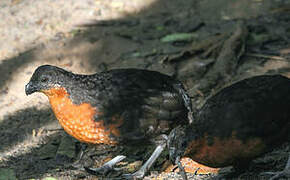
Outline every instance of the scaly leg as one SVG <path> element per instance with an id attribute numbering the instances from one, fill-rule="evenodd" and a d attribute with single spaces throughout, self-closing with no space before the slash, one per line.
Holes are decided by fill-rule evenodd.
<path id="1" fill-rule="evenodd" d="M 180 157 L 178 156 L 175 161 L 175 162 L 178 166 L 180 172 L 183 180 L 187 180 L 187 176 L 185 171 L 180 161 Z"/>
<path id="2" fill-rule="evenodd" d="M 193 113 L 195 112 L 193 112 L 191 100 L 189 96 L 183 86 L 182 83 L 178 83 L 174 85 L 174 88 L 179 91 L 180 95 L 181 94 L 184 101 L 184 104 L 188 111 L 188 116 L 189 124 L 191 124 L 194 120 Z"/>
<path id="3" fill-rule="evenodd" d="M 286 165 L 283 171 L 275 172 L 265 172 L 261 174 L 263 174 L 274 175 L 269 179 L 271 180 L 283 178 L 283 177 L 290 178 L 290 153 L 288 159 L 288 160 Z"/>
<path id="4" fill-rule="evenodd" d="M 81 143 L 81 147 L 80 151 L 79 156 L 75 162 L 73 162 L 72 166 L 79 169 L 80 168 L 82 168 L 82 164 L 80 163 L 82 159 L 86 153 L 86 149 L 88 148 L 88 145 L 83 143 Z"/>
<path id="5" fill-rule="evenodd" d="M 150 157 L 145 163 L 139 170 L 132 174 L 124 174 L 123 177 L 127 179 L 142 178 L 144 177 L 146 173 L 151 167 L 156 160 L 160 155 L 166 146 L 166 143 L 164 143 L 162 144 L 157 146 L 156 148 Z"/>
<path id="6" fill-rule="evenodd" d="M 115 169 L 112 167 L 121 161 L 126 158 L 126 156 L 120 155 L 117 156 L 111 160 L 106 163 L 102 166 L 98 168 L 89 168 L 85 167 L 85 170 L 89 173 L 94 175 L 101 174 L 106 174 L 111 171 L 117 169 Z"/>

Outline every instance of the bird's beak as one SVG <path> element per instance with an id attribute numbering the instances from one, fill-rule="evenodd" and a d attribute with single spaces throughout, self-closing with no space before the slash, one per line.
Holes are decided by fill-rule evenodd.
<path id="1" fill-rule="evenodd" d="M 35 87 L 30 81 L 25 87 L 25 91 L 26 95 L 29 95 L 37 91 L 37 87 Z"/>

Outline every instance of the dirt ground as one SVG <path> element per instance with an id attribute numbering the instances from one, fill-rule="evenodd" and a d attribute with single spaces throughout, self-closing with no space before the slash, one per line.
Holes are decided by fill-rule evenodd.
<path id="1" fill-rule="evenodd" d="M 237 1 L 225 0 L 215 1 L 181 0 L 177 1 L 157 0 L 136 0 L 132 1 L 118 0 L 61 0 L 57 1 L 49 0 L 36 1 L 30 0 L 5 0 L 0 2 L 0 140 L 0 179 L 44 179 L 50 177 L 61 179 L 118 179 L 120 173 L 116 172 L 105 177 L 90 175 L 84 171 L 72 168 L 71 163 L 76 159 L 81 145 L 65 133 L 59 125 L 49 106 L 47 98 L 40 94 L 25 96 L 24 88 L 36 67 L 45 64 L 57 65 L 73 72 L 86 74 L 103 71 L 108 69 L 132 67 L 159 71 L 166 74 L 175 76 L 184 83 L 192 99 L 193 107 L 199 109 L 207 97 L 219 89 L 236 81 L 259 74 L 281 74 L 290 77 L 290 2 L 286 0 L 251 0 Z M 99 146 L 92 149 L 84 160 L 84 164 L 97 166 L 117 154 L 121 153 L 131 155 L 124 161 L 118 165 L 124 168 L 124 172 L 133 172 L 148 158 L 154 147 L 149 146 L 133 149 Z M 286 162 L 290 148 L 289 143 L 280 147 L 253 162 L 245 172 L 230 178 L 245 179 L 252 178 L 265 179 L 269 177 L 260 175 L 261 172 L 282 170 Z M 176 172 L 167 173 L 163 172 L 167 163 L 167 153 L 164 152 L 145 179 L 177 179 L 182 177 Z M 217 175 L 197 175 L 189 174 L 190 179 L 210 179 Z"/>

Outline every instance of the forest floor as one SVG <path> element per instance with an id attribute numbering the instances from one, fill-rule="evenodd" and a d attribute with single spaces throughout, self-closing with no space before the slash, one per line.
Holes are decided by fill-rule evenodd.
<path id="1" fill-rule="evenodd" d="M 52 64 L 74 72 L 87 74 L 115 68 L 137 68 L 155 70 L 166 74 L 175 76 L 184 83 L 192 99 L 193 107 L 199 109 L 207 97 L 215 93 L 220 88 L 242 79 L 256 75 L 265 74 L 281 74 L 290 78 L 290 3 L 286 0 L 248 0 L 240 1 L 222 0 L 218 1 L 204 0 L 180 0 L 176 1 L 158 0 L 136 0 L 132 1 L 116 0 L 61 0 L 57 1 L 47 0 L 38 1 L 28 0 L 6 0 L 0 2 L 0 157 L 0 180 L 13 179 L 43 179 L 49 177 L 60 179 L 118 179 L 120 172 L 115 172 L 105 176 L 93 176 L 84 171 L 72 168 L 71 163 L 76 159 L 80 148 L 78 142 L 66 134 L 59 125 L 50 108 L 47 98 L 40 94 L 25 96 L 24 87 L 37 67 L 44 64 Z M 143 147 L 131 149 L 100 146 L 91 151 L 90 156 L 85 157 L 84 164 L 97 166 L 120 153 L 132 155 L 119 164 L 125 172 L 134 172 L 150 154 L 153 150 L 154 146 Z M 243 173 L 231 177 L 239 179 L 255 178 L 266 179 L 270 177 L 260 175 L 261 172 L 282 170 L 286 163 L 290 148 L 288 143 L 257 159 Z M 181 177 L 177 172 L 170 172 L 167 152 L 164 152 L 145 179 L 177 179 Z M 207 175 L 197 172 L 198 175 L 188 174 L 191 179 L 205 179 L 214 178 L 216 174 Z M 224 169 L 224 174 L 229 173 L 232 169 Z"/>

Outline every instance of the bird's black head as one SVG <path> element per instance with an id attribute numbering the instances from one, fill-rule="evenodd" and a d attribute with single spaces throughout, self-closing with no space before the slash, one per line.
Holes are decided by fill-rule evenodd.
<path id="1" fill-rule="evenodd" d="M 170 132 L 170 133 L 168 137 L 167 144 L 169 151 L 169 157 L 172 163 L 175 163 L 177 157 L 181 157 L 183 156 L 187 146 L 186 129 L 184 126 L 179 126 L 175 128 Z"/>
<path id="2" fill-rule="evenodd" d="M 68 75 L 71 73 L 69 72 L 57 67 L 49 65 L 44 65 L 39 67 L 38 67 L 33 74 L 29 82 L 25 87 L 26 96 L 27 95 L 29 95 L 35 92 L 39 92 L 44 90 L 48 90 L 52 88 L 55 88 L 62 87 L 65 81 L 67 81 Z"/>

